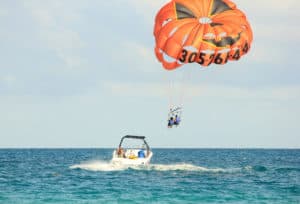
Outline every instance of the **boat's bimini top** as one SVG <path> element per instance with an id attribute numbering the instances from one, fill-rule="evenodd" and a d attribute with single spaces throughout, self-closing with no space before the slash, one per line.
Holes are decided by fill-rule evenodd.
<path id="1" fill-rule="evenodd" d="M 126 135 L 122 137 L 119 145 L 119 148 L 121 148 L 123 141 L 123 140 L 128 138 L 131 139 L 138 139 L 143 140 L 144 144 L 146 145 L 146 149 L 149 150 L 150 150 L 150 148 L 146 141 L 145 140 L 145 136 L 140 136 L 130 135 Z"/>

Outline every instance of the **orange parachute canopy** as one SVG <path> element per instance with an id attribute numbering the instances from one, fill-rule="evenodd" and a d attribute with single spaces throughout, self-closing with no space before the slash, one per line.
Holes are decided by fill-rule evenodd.
<path id="1" fill-rule="evenodd" d="M 161 62 L 165 69 L 170 70 L 174 69 L 186 63 L 197 63 L 203 66 L 207 66 L 212 63 L 219 64 L 225 64 L 229 60 L 238 60 L 249 51 L 253 37 L 250 25 L 243 12 L 236 8 L 235 4 L 229 0 L 172 0 L 161 8 L 157 15 L 155 20 L 154 33 L 156 45 L 155 52 L 157 59 Z"/>

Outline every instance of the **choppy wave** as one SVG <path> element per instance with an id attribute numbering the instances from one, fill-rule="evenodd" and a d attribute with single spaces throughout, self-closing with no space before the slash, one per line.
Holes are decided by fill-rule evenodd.
<path id="1" fill-rule="evenodd" d="M 290 172 L 291 171 L 300 172 L 300 168 L 292 167 L 280 167 L 282 168 L 277 168 L 276 171 L 281 172 Z"/>
<path id="2" fill-rule="evenodd" d="M 250 168 L 254 170 L 254 171 L 263 172 L 269 170 L 264 166 L 256 165 Z"/>
<path id="3" fill-rule="evenodd" d="M 226 173 L 230 173 L 240 171 L 248 168 L 230 168 L 226 169 L 222 168 L 208 168 L 186 163 L 174 164 L 151 164 L 144 166 L 143 165 L 139 166 L 131 166 L 112 163 L 108 161 L 89 161 L 80 164 L 76 164 L 69 167 L 72 169 L 81 169 L 91 171 L 121 171 L 131 169 L 135 170 L 154 171 L 188 171 L 201 172 Z"/>

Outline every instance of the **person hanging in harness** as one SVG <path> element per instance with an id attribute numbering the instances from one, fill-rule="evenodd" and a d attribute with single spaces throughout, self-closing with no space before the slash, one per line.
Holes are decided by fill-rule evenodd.
<path id="1" fill-rule="evenodd" d="M 180 116 L 176 115 L 174 121 L 174 125 L 178 126 L 180 122 L 181 121 Z"/>
<path id="2" fill-rule="evenodd" d="M 176 124 L 176 128 L 178 126 L 181 120 L 180 116 L 181 114 L 181 107 L 177 107 L 173 109 L 171 107 L 169 114 L 167 115 L 169 115 L 168 119 L 169 117 L 168 122 L 168 128 L 172 128 L 174 124 L 175 126 Z"/>
<path id="3" fill-rule="evenodd" d="M 168 121 L 168 128 L 172 128 L 172 127 L 174 124 L 174 118 L 172 117 L 170 117 Z"/>

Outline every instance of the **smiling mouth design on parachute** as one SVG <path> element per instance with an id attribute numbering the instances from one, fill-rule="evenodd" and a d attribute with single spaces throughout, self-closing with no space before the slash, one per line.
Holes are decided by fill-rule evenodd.
<path id="1" fill-rule="evenodd" d="M 227 47 L 228 45 L 231 46 L 237 42 L 240 39 L 241 35 L 241 31 L 236 38 L 232 38 L 231 36 L 227 36 L 220 39 L 222 40 L 210 39 L 203 39 L 203 41 L 210 43 L 216 46 L 217 47 Z"/>

